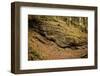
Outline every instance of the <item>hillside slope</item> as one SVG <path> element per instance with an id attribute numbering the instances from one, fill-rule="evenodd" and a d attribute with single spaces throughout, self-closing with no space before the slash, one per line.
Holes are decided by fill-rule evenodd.
<path id="1" fill-rule="evenodd" d="M 82 58 L 87 57 L 87 18 L 85 17 L 71 17 L 55 16 L 35 16 L 29 15 L 28 20 L 29 18 L 29 23 L 28 40 L 28 59 L 31 60 L 41 60 L 54 59 L 58 59 L 75 58 Z"/>

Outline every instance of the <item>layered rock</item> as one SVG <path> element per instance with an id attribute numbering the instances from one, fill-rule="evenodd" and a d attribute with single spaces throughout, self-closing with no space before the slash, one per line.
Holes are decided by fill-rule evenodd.
<path id="1" fill-rule="evenodd" d="M 27 18 L 29 19 L 28 24 L 29 22 L 28 27 L 29 25 L 28 34 L 28 60 L 39 60 L 62 59 L 80 58 L 86 58 L 88 57 L 87 42 L 87 18 L 81 17 L 69 17 L 53 16 L 33 16 L 31 15 Z M 78 18 L 82 18 L 83 21 L 79 21 L 80 19 Z"/>
<path id="2" fill-rule="evenodd" d="M 31 18 L 29 26 L 33 28 L 33 30 L 41 34 L 42 35 L 43 35 L 48 39 L 55 42 L 57 45 L 63 48 L 63 47 L 66 48 L 64 47 L 79 46 L 85 44 L 87 44 L 87 35 L 84 31 L 83 33 L 80 28 L 74 26 L 76 25 L 73 24 L 69 24 L 71 23 L 67 24 L 65 24 L 67 23 L 59 18 L 54 20 L 53 19 L 55 18 L 51 17 L 51 20 L 47 19 L 49 20 L 44 20 L 47 18 L 43 16 L 43 19 L 41 15 L 40 17 L 41 18 L 35 17 Z"/>

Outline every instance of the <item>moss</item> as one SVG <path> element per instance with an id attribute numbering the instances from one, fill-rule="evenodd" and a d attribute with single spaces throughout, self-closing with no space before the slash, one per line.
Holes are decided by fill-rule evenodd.
<path id="1" fill-rule="evenodd" d="M 28 49 L 30 57 L 29 60 L 41 60 L 39 59 L 43 60 L 42 59 L 39 54 L 37 50 L 35 50 L 30 47 L 28 48 L 30 49 Z"/>

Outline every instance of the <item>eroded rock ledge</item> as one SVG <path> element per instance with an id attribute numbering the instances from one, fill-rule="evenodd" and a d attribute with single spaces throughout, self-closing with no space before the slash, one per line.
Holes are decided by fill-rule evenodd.
<path id="1" fill-rule="evenodd" d="M 85 18 L 81 18 L 85 21 L 80 21 L 83 23 L 81 23 L 82 25 L 80 26 L 80 23 L 76 22 L 78 21 L 73 22 L 67 17 L 60 17 L 50 16 L 52 17 L 48 16 L 29 16 L 29 60 L 34 60 L 41 59 L 39 60 L 46 59 L 51 59 L 68 58 L 80 58 L 85 56 L 86 58 L 87 52 L 87 32 L 86 27 Z M 37 54 L 35 54 L 36 56 L 34 56 L 34 55 L 35 52 Z M 39 57 L 36 57 L 37 55 Z M 33 51 L 34 53 L 32 53 Z"/>

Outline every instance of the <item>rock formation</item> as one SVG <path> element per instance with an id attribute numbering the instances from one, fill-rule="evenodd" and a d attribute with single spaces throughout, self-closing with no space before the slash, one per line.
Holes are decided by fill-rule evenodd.
<path id="1" fill-rule="evenodd" d="M 85 17 L 71 17 L 55 16 L 35 16 L 29 15 L 28 19 L 29 19 L 28 23 L 29 29 L 29 60 L 34 60 L 41 59 L 39 60 L 46 59 L 52 59 L 69 58 L 79 58 L 83 57 L 87 55 L 87 18 Z M 50 57 L 51 56 L 55 54 L 56 52 L 56 56 Z M 38 56 L 37 59 L 34 55 Z M 45 56 L 45 52 L 46 54 L 48 56 Z M 30 53 L 30 49 L 31 47 L 31 51 Z M 33 59 L 32 57 L 33 55 Z M 33 52 L 35 53 L 32 53 Z M 49 54 L 50 53 L 52 54 Z M 60 54 L 61 53 L 63 54 Z"/>

